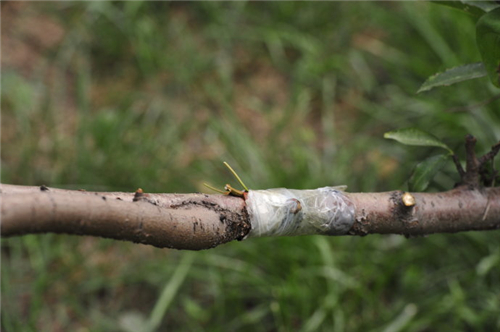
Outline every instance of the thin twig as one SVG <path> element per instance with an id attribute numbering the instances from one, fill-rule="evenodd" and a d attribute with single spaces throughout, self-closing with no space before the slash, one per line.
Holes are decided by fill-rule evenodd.
<path id="1" fill-rule="evenodd" d="M 487 99 L 488 100 L 473 105 L 465 106 L 451 107 L 445 110 L 445 112 L 464 112 L 471 111 L 474 109 L 485 106 L 499 99 L 500 99 L 500 94 Z"/>
<path id="2" fill-rule="evenodd" d="M 452 156 L 453 161 L 455 164 L 457 170 L 462 180 L 465 175 L 465 171 L 460 162 L 458 158 L 454 153 Z"/>
<path id="3" fill-rule="evenodd" d="M 479 164 L 481 165 L 485 163 L 490 160 L 493 160 L 495 156 L 499 153 L 500 149 L 500 141 L 491 147 L 491 151 L 479 158 Z"/>
<path id="4" fill-rule="evenodd" d="M 495 178 L 498 176 L 499 171 L 495 169 L 494 160 L 495 156 L 497 155 L 500 150 L 500 142 L 499 142 L 492 146 L 490 152 L 486 153 L 486 154 L 479 158 L 479 173 L 482 181 L 485 186 L 493 186 L 495 182 Z M 487 167 L 487 162 L 491 162 L 491 174 Z"/>
<path id="5" fill-rule="evenodd" d="M 479 162 L 476 156 L 475 151 L 476 139 L 473 135 L 467 134 L 465 139 L 466 161 L 466 168 L 465 173 L 462 179 L 462 184 L 467 186 L 471 189 L 479 187 Z"/>

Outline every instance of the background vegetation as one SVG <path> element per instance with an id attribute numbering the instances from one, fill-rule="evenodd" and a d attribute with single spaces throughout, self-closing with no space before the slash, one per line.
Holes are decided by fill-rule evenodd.
<path id="1" fill-rule="evenodd" d="M 481 61 L 474 40 L 474 18 L 452 9 L 428 3 L 360 2 L 183 3 L 173 2 L 2 2 L 2 152 L 2 183 L 108 191 L 185 192 L 205 191 L 202 181 L 221 186 L 233 179 L 221 163 L 228 160 L 251 189 L 276 187 L 305 188 L 345 184 L 353 191 L 404 190 L 414 164 L 438 150 L 405 146 L 383 139 L 383 132 L 413 125 L 436 134 L 463 157 L 462 138 L 469 132 L 478 137 L 480 154 L 500 139 L 500 99 L 486 77 L 416 95 L 416 91 L 429 75 L 457 65 Z M 399 236 L 265 238 L 233 243 L 205 252 L 181 252 L 101 239 L 48 234 L 2 240 L 2 331 L 139 331 L 158 326 L 160 330 L 261 331 L 367 331 L 494 330 L 500 328 L 500 232 L 473 232 L 406 239 Z M 433 181 L 430 191 L 449 190 L 458 179 L 451 163 Z"/>

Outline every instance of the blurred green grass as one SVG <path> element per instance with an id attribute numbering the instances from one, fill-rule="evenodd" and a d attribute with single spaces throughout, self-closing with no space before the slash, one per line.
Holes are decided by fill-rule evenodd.
<path id="1" fill-rule="evenodd" d="M 221 186 L 233 180 L 221 163 L 227 160 L 252 189 L 276 187 L 305 188 L 346 184 L 350 191 L 404 190 L 413 165 L 435 150 L 407 147 L 382 139 L 383 132 L 412 125 L 433 132 L 463 157 L 462 138 L 469 132 L 477 137 L 480 154 L 500 138 L 500 100 L 481 104 L 498 93 L 485 78 L 414 95 L 422 81 L 439 70 L 480 59 L 474 43 L 474 21 L 458 11 L 426 3 L 362 2 L 280 2 L 258 3 L 236 2 L 106 2 L 2 3 L 2 183 L 93 189 L 134 191 L 138 186 L 149 192 L 203 192 L 202 181 Z M 139 331 L 154 321 L 161 330 L 377 331 L 490 330 L 500 329 L 500 232 L 480 232 L 407 239 L 396 236 L 370 236 L 363 238 L 297 237 L 236 242 L 205 252 L 187 253 L 101 239 L 54 235 L 2 239 L 2 329 L 6 331 Z M 458 179 L 451 163 L 432 183 L 432 191 L 450 189 Z"/>

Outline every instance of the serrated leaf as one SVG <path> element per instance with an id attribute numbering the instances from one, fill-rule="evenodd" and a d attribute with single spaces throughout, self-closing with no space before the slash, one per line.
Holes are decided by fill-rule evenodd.
<path id="1" fill-rule="evenodd" d="M 409 180 L 409 190 L 415 192 L 421 192 L 426 190 L 429 184 L 435 176 L 444 166 L 448 160 L 450 154 L 440 154 L 428 158 L 416 165 L 412 175 Z"/>
<path id="2" fill-rule="evenodd" d="M 487 73 L 491 81 L 495 86 L 500 87 L 500 8 L 496 8 L 483 15 L 478 21 L 476 27 L 476 41 Z"/>
<path id="3" fill-rule="evenodd" d="M 415 128 L 406 128 L 400 129 L 394 131 L 388 132 L 384 134 L 384 138 L 393 139 L 401 143 L 406 145 L 425 146 L 429 146 L 440 147 L 445 149 L 451 153 L 453 153 L 451 149 L 447 145 L 431 134 L 422 130 Z"/>
<path id="4" fill-rule="evenodd" d="M 417 92 L 418 93 L 426 91 L 438 86 L 447 86 L 456 83 L 471 79 L 483 77 L 488 75 L 488 74 L 483 63 L 476 63 L 468 64 L 448 69 L 444 72 L 438 73 L 428 78 L 422 85 Z"/>

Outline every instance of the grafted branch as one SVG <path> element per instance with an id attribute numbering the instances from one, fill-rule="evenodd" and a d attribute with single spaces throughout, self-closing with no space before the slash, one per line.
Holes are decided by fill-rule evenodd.
<path id="1" fill-rule="evenodd" d="M 208 249 L 230 241 L 242 239 L 249 231 L 251 226 L 244 199 L 225 195 L 185 194 L 146 194 L 141 191 L 134 193 L 99 193 L 64 190 L 42 187 L 30 187 L 2 185 L 1 230 L 3 236 L 13 236 L 34 233 L 61 233 L 98 236 L 153 245 L 159 247 L 194 250 Z M 436 233 L 451 233 L 463 231 L 500 229 L 500 188 L 491 188 L 480 190 L 471 190 L 464 186 L 442 193 L 406 193 L 398 191 L 381 193 L 346 193 L 347 197 L 355 204 L 355 222 L 347 235 L 388 234 L 402 234 L 408 236 L 415 236 Z"/>
<path id="2" fill-rule="evenodd" d="M 189 194 L 148 194 L 139 189 L 134 193 L 98 192 L 74 191 L 42 187 L 27 187 L 1 184 L 1 236 L 12 236 L 35 233 L 61 233 L 96 236 L 148 244 L 159 247 L 194 250 L 208 249 L 235 240 L 241 240 L 251 232 L 251 218 L 247 211 L 247 195 L 236 197 L 224 195 Z M 492 185 L 498 172 L 494 167 L 489 172 L 486 166 L 500 150 L 500 142 L 494 145 L 488 153 L 477 159 L 474 150 L 476 139 L 468 134 L 465 141 L 466 158 L 465 171 L 455 156 L 454 159 L 461 181 L 454 190 L 440 193 L 407 193 L 399 191 L 380 193 L 345 193 L 345 197 L 354 208 L 354 219 L 348 219 L 353 224 L 346 235 L 391 234 L 402 234 L 406 236 L 416 236 L 437 233 L 452 233 L 464 231 L 500 229 L 500 188 L 483 188 L 480 183 Z M 300 209 L 294 209 L 290 212 L 296 214 Z M 302 202 L 296 200 L 299 207 Z"/>

